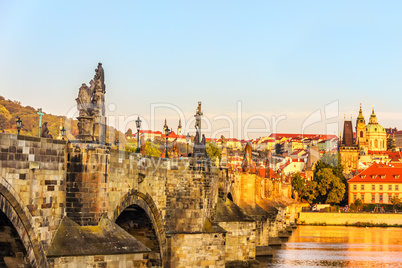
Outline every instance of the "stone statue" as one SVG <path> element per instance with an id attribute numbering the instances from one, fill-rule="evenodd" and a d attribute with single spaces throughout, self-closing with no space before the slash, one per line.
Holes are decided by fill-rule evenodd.
<path id="1" fill-rule="evenodd" d="M 53 138 L 51 134 L 50 135 L 49 130 L 47 126 L 48 122 L 44 122 L 41 129 L 42 129 L 41 137 L 46 138 Z"/>
<path id="2" fill-rule="evenodd" d="M 252 170 L 252 148 L 250 144 L 251 143 L 247 143 L 245 147 L 245 153 L 243 159 L 242 166 L 243 172 L 251 172 Z"/>
<path id="3" fill-rule="evenodd" d="M 82 85 L 79 90 L 78 98 L 76 98 L 77 106 L 78 106 L 79 114 L 80 117 L 85 116 L 91 116 L 92 104 L 92 90 L 86 84 L 82 84 Z"/>
<path id="4" fill-rule="evenodd" d="M 82 85 L 79 91 L 78 98 L 76 99 L 79 112 L 78 123 L 79 134 L 78 139 L 85 141 L 96 141 L 100 143 L 105 143 L 106 139 L 106 128 L 105 105 L 105 97 L 104 70 L 100 62 L 95 72 L 94 79 L 90 81 L 90 88 L 85 84 Z"/>
<path id="5" fill-rule="evenodd" d="M 221 141 L 222 145 L 226 145 L 227 141 L 225 137 L 222 135 L 221 136 Z"/>
<path id="6" fill-rule="evenodd" d="M 169 153 L 169 157 L 172 158 L 176 159 L 180 157 L 180 152 L 178 148 L 177 141 L 177 137 L 173 142 L 173 144 L 171 148 Z"/>
<path id="7" fill-rule="evenodd" d="M 270 162 L 268 157 L 265 158 L 265 164 L 264 162 L 265 168 L 265 178 L 270 178 Z"/>

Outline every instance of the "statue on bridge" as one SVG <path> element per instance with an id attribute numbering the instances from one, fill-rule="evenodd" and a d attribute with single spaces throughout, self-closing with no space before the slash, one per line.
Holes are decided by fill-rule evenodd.
<path id="1" fill-rule="evenodd" d="M 253 167 L 252 164 L 252 148 L 250 143 L 248 142 L 245 147 L 245 153 L 243 158 L 242 167 L 243 172 L 251 172 Z"/>
<path id="2" fill-rule="evenodd" d="M 85 141 L 95 141 L 104 144 L 106 141 L 106 133 L 105 100 L 104 96 L 106 87 L 104 83 L 104 70 L 101 62 L 95 70 L 94 79 L 90 81 L 90 87 L 83 83 L 79 90 L 78 98 L 76 98 L 77 108 L 79 110 L 78 125 L 79 132 L 78 139 Z"/>
<path id="3" fill-rule="evenodd" d="M 41 137 L 44 138 L 53 138 L 53 136 L 51 135 L 47 126 L 48 122 L 44 122 L 41 129 L 42 129 Z"/>

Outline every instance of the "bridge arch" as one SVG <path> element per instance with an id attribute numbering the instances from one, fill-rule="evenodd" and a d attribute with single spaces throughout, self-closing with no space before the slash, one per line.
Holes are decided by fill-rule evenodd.
<path id="1" fill-rule="evenodd" d="M 13 187 L 2 177 L 0 177 L 0 210 L 6 218 L 5 221 L 10 222 L 10 224 L 16 230 L 21 241 L 25 249 L 27 255 L 26 257 L 29 262 L 30 267 L 48 267 L 47 260 L 40 242 L 35 234 L 33 227 L 33 222 L 32 217 L 28 209 L 18 195 Z"/>
<path id="2" fill-rule="evenodd" d="M 133 209 L 141 212 L 147 216 L 152 224 L 158 242 L 160 258 L 161 262 L 161 266 L 165 267 L 167 262 L 167 247 L 166 234 L 162 223 L 161 216 L 157 207 L 152 198 L 149 194 L 145 194 L 136 190 L 133 190 L 128 193 L 124 195 L 121 199 L 120 205 L 114 210 L 113 215 L 111 220 L 115 222 L 118 220 L 119 216 L 128 210 Z"/>

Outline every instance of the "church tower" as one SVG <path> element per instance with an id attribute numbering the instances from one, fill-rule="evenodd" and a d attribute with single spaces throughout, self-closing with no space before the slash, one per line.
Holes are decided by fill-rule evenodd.
<path id="1" fill-rule="evenodd" d="M 387 147 L 385 146 L 387 145 L 386 140 L 386 132 L 384 128 L 379 124 L 378 123 L 376 115 L 374 111 L 374 107 L 373 107 L 371 116 L 370 117 L 369 123 L 366 127 L 366 133 L 368 144 L 368 149 L 371 151 L 375 152 L 386 151 Z"/>
<path id="2" fill-rule="evenodd" d="M 362 113 L 362 108 L 360 103 L 360 107 L 359 114 L 356 120 L 356 142 L 360 149 L 360 151 L 364 151 L 365 154 L 369 153 L 368 152 L 368 145 L 366 131 L 366 126 L 365 119 Z"/>
<path id="3" fill-rule="evenodd" d="M 182 134 L 183 136 L 182 131 L 181 118 L 180 120 L 179 118 L 179 123 L 177 131 L 177 135 L 181 136 Z"/>

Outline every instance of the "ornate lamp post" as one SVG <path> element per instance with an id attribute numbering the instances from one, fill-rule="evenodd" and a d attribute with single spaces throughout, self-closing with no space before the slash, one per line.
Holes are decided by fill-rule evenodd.
<path id="1" fill-rule="evenodd" d="M 18 136 L 20 133 L 20 132 L 22 125 L 22 121 L 19 116 L 16 122 L 17 127 L 18 131 Z"/>
<path id="2" fill-rule="evenodd" d="M 61 130 L 62 139 L 63 141 L 66 134 L 66 131 L 64 127 L 64 125 Z"/>
<path id="3" fill-rule="evenodd" d="M 186 149 L 187 153 L 187 158 L 188 156 L 188 147 L 189 143 L 191 136 L 190 138 L 189 132 L 186 137 L 186 141 L 187 145 Z"/>
<path id="4" fill-rule="evenodd" d="M 166 128 L 163 130 L 165 130 L 166 142 L 166 149 L 165 158 L 169 158 L 168 153 L 168 135 L 170 130 L 169 129 L 167 125 L 166 124 Z"/>
<path id="5" fill-rule="evenodd" d="M 118 150 L 119 150 L 119 143 L 120 143 L 118 139 L 116 139 L 115 142 L 115 144 Z"/>
<path id="6" fill-rule="evenodd" d="M 142 122 L 139 117 L 139 115 L 137 119 L 135 122 L 136 122 L 137 132 L 137 148 L 136 153 L 140 153 L 139 142 L 140 136 L 139 138 L 139 133 L 141 125 L 141 121 Z"/>

